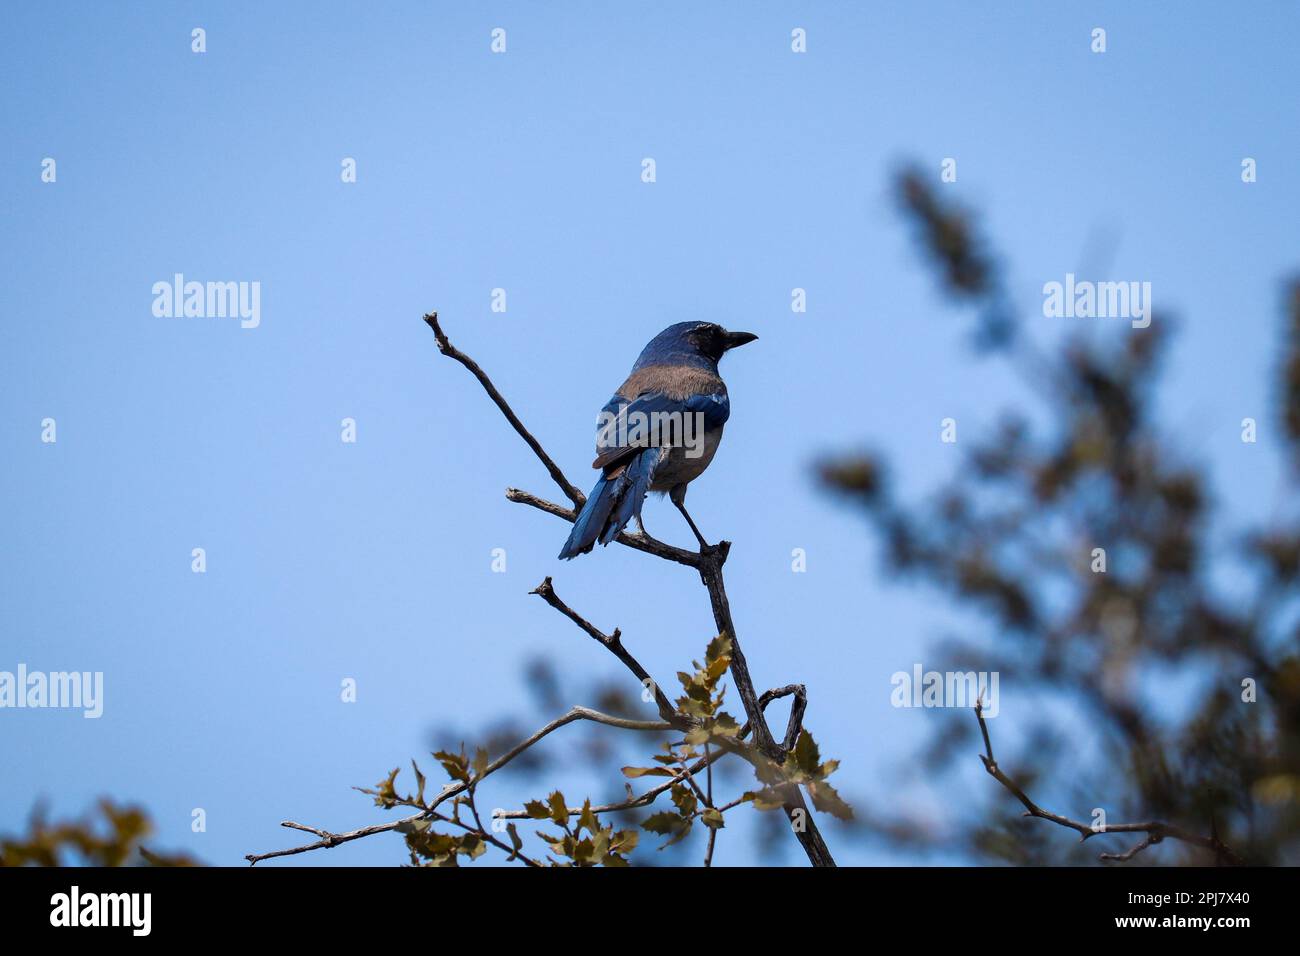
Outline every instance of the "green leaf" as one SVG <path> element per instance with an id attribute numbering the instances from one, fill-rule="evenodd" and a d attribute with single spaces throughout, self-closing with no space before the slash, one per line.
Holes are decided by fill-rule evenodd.
<path id="1" fill-rule="evenodd" d="M 630 853 L 635 850 L 639 843 L 639 831 L 633 829 L 617 831 L 612 835 L 610 845 L 611 851 L 619 853 Z"/>
<path id="2" fill-rule="evenodd" d="M 482 747 L 477 747 L 473 764 L 475 774 L 478 778 L 486 775 L 489 764 L 489 755 L 487 750 Z"/>
<path id="3" fill-rule="evenodd" d="M 380 781 L 373 792 L 376 805 L 386 809 L 391 809 L 401 801 L 394 787 L 396 777 L 400 771 L 400 768 L 394 768 L 385 780 Z"/>
<path id="4" fill-rule="evenodd" d="M 448 862 L 444 859 L 455 854 L 460 844 L 456 837 L 430 830 L 424 832 L 408 834 L 406 840 L 407 845 L 412 854 L 420 858 L 433 862 L 437 865 L 456 865 Z"/>
<path id="5" fill-rule="evenodd" d="M 692 828 L 692 821 L 677 814 L 667 811 L 662 811 L 653 815 L 642 822 L 641 826 L 648 831 L 671 836 L 660 848 L 662 849 L 683 839 L 689 834 Z"/>
<path id="6" fill-rule="evenodd" d="M 806 730 L 802 730 L 791 755 L 798 769 L 813 777 L 817 775 L 821 761 L 819 750 L 811 734 Z"/>
<path id="7" fill-rule="evenodd" d="M 766 787 L 758 791 L 746 791 L 741 798 L 751 802 L 756 809 L 763 810 L 781 809 L 785 802 L 780 793 L 771 787 Z"/>
<path id="8" fill-rule="evenodd" d="M 606 857 L 609 851 L 610 839 L 610 830 L 598 830 L 593 833 L 591 838 L 592 854 L 591 858 L 593 865 L 598 864 Z"/>
<path id="9" fill-rule="evenodd" d="M 707 808 L 701 816 L 701 822 L 712 829 L 720 829 L 724 827 L 725 823 L 723 814 L 717 808 Z"/>
<path id="10" fill-rule="evenodd" d="M 740 726 L 735 719 L 723 711 L 717 715 L 713 722 L 713 725 L 710 731 L 712 736 L 717 737 L 737 737 L 740 731 Z"/>
<path id="11" fill-rule="evenodd" d="M 564 856 L 568 855 L 567 845 L 569 841 L 569 837 L 562 835 L 559 836 L 538 830 L 534 834 L 549 845 L 552 851 L 560 855 Z"/>
<path id="12" fill-rule="evenodd" d="M 471 781 L 468 769 L 468 762 L 464 754 L 454 754 L 444 751 L 434 752 L 434 757 L 440 762 L 450 778 L 467 783 Z"/>
<path id="13" fill-rule="evenodd" d="M 577 827 L 580 830 L 585 827 L 590 834 L 597 834 L 600 830 L 600 825 L 598 819 L 591 809 L 590 799 L 585 799 L 582 811 L 579 817 Z M 596 856 L 603 856 L 603 848 Z"/>
<path id="14" fill-rule="evenodd" d="M 791 768 L 792 761 L 787 759 L 787 766 L 783 766 L 762 756 L 754 765 L 755 775 L 759 781 L 769 786 L 783 783 L 788 779 L 787 774 Z"/>
<path id="15" fill-rule="evenodd" d="M 588 864 L 592 863 L 595 858 L 595 849 L 592 839 L 588 838 L 583 838 L 573 846 L 571 858 L 580 865 Z"/>
<path id="16" fill-rule="evenodd" d="M 714 687 L 723 674 L 727 671 L 730 663 L 730 658 L 726 657 L 722 657 L 710 664 L 704 672 L 704 680 L 710 688 Z"/>
<path id="17" fill-rule="evenodd" d="M 630 778 L 637 778 L 645 776 L 659 776 L 670 777 L 675 775 L 672 770 L 662 767 L 649 767 L 651 768 L 625 766 L 622 769 L 623 774 Z"/>
<path id="18" fill-rule="evenodd" d="M 548 803 L 550 810 L 550 819 L 555 823 L 562 826 L 567 824 L 569 817 L 567 806 L 564 795 L 558 790 L 551 793 L 548 798 Z"/>
<path id="19" fill-rule="evenodd" d="M 676 784 L 671 787 L 670 793 L 672 801 L 678 809 L 680 815 L 684 818 L 693 815 L 698 805 L 698 801 L 694 792 L 683 785 Z"/>
<path id="20" fill-rule="evenodd" d="M 460 837 L 459 852 L 471 858 L 475 859 L 485 853 L 487 849 L 487 842 L 475 833 L 470 833 Z"/>
<path id="21" fill-rule="evenodd" d="M 818 781 L 807 784 L 807 788 L 815 808 L 820 811 L 830 813 L 837 818 L 843 820 L 851 820 L 853 816 L 852 808 L 841 798 L 836 790 L 828 783 L 824 781 Z"/>
<path id="22" fill-rule="evenodd" d="M 701 727 L 696 727 L 686 733 L 684 738 L 687 743 L 694 745 L 707 743 L 711 738 L 711 733 L 708 729 Z"/>
<path id="23" fill-rule="evenodd" d="M 510 838 L 513 849 L 507 860 L 512 861 L 518 857 L 518 852 L 523 846 L 523 842 L 514 823 L 511 822 L 507 824 L 507 832 Z"/>
<path id="24" fill-rule="evenodd" d="M 417 782 L 418 788 L 416 798 L 416 802 L 423 806 L 424 804 L 424 795 L 426 779 L 414 760 L 412 760 L 412 766 Z"/>
<path id="25" fill-rule="evenodd" d="M 641 823 L 641 827 L 651 832 L 662 834 L 670 834 L 674 832 L 680 827 L 682 819 L 679 815 L 670 811 L 662 811 L 652 815 Z"/>
<path id="26" fill-rule="evenodd" d="M 706 650 L 706 663 L 710 664 L 725 657 L 729 660 L 732 648 L 732 643 L 729 636 L 724 632 L 716 636 L 709 644 Z"/>
<path id="27" fill-rule="evenodd" d="M 545 804 L 537 800 L 533 800 L 525 803 L 524 810 L 529 819 L 549 819 L 551 816 L 551 812 Z"/>

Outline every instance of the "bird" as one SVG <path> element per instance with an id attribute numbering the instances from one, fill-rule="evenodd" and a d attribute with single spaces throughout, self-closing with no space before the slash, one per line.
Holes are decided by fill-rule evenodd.
<path id="1" fill-rule="evenodd" d="M 597 541 L 608 546 L 634 517 L 643 534 L 642 505 L 649 491 L 666 492 L 695 535 L 703 553 L 709 546 L 683 504 L 688 484 L 703 473 L 715 455 L 731 410 L 727 390 L 717 368 L 724 353 L 759 338 L 754 333 L 729 331 L 716 323 L 680 322 L 663 330 L 645 346 L 625 381 L 601 410 L 597 424 L 596 458 L 591 465 L 602 473 L 586 500 L 558 557 L 567 560 L 591 551 Z"/>

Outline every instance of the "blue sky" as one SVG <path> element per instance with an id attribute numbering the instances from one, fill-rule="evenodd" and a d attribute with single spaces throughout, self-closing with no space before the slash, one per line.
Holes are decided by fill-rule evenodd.
<path id="1" fill-rule="evenodd" d="M 522 662 L 546 653 L 571 675 L 618 675 L 614 662 L 527 592 L 550 573 L 562 596 L 603 628 L 618 626 L 650 672 L 670 677 L 713 636 L 706 596 L 691 572 L 618 548 L 562 565 L 554 559 L 568 526 L 502 498 L 508 484 L 554 496 L 548 477 L 466 373 L 439 356 L 420 314 L 437 308 L 453 341 L 478 359 L 573 481 L 588 486 L 595 415 L 651 335 L 677 320 L 706 319 L 762 336 L 723 363 L 734 409 L 721 452 L 689 497 L 704 534 L 734 541 L 727 577 L 738 631 L 760 687 L 803 681 L 811 697 L 807 720 L 825 752 L 842 759 L 839 786 L 923 810 L 960 798 L 906 773 L 907 757 L 936 722 L 966 716 L 891 708 L 889 675 L 926 658 L 930 638 L 959 619 L 924 593 L 889 584 L 862 524 L 815 488 L 809 466 L 824 453 L 869 443 L 892 456 L 902 485 L 919 493 L 958 464 L 960 449 L 937 440 L 942 417 L 973 436 L 1026 396 L 964 347 L 969 324 L 940 296 L 889 191 L 898 163 L 959 161 L 949 194 L 981 214 L 1035 335 L 1049 341 L 1083 320 L 1041 318 L 1041 285 L 1070 273 L 1152 282 L 1157 308 L 1181 319 L 1159 410 L 1191 455 L 1210 465 L 1231 516 L 1264 516 L 1279 505 L 1269 377 L 1282 280 L 1300 263 L 1295 4 L 659 4 L 167 4 L 10 4 L 0 42 L 0 204 L 5 281 L 0 286 L 0 669 L 104 671 L 105 716 L 92 722 L 71 711 L 0 710 L 0 831 L 15 830 L 38 798 L 71 815 L 102 794 L 145 802 L 160 826 L 159 843 L 220 864 L 295 841 L 276 824 L 287 818 L 341 830 L 383 819 L 350 785 L 371 783 L 424 750 L 433 724 L 477 725 L 523 707 Z M 192 279 L 261 282 L 261 324 L 153 316 L 151 286 L 180 272 Z M 297 863 L 397 863 L 399 841 L 374 838 Z M 685 546 L 691 535 L 669 504 L 654 500 L 646 512 L 652 533 Z M 901 862 L 905 856 L 855 845 L 842 862 Z M 719 863 L 753 859 L 740 838 L 720 841 Z M 1238 441 L 1243 416 L 1261 418 L 1259 445 Z M 1004 683 L 1000 719 L 1014 723 L 1017 693 Z M 1257 159 L 1258 183 L 1241 183 L 1241 158 Z M 339 702 L 342 678 L 357 679 L 357 703 Z M 790 52 L 792 28 L 807 29 L 808 53 Z M 791 313 L 791 288 L 807 289 L 808 312 Z M 507 30 L 507 53 L 489 52 L 492 28 Z M 192 808 L 207 810 L 208 832 L 190 833 Z M 1107 29 L 1107 53 L 1089 52 L 1095 26 Z M 357 183 L 340 182 L 342 158 L 356 158 Z M 206 548 L 208 572 L 190 572 L 193 547 Z M 207 53 L 191 53 L 192 28 L 207 30 Z M 506 548 L 507 573 L 491 572 L 491 549 Z M 342 418 L 357 420 L 357 443 L 340 441 Z M 57 419 L 57 444 L 40 441 L 44 418 Z M 807 550 L 808 573 L 790 572 L 795 547 Z M 491 289 L 507 290 L 507 312 L 490 311 Z M 589 778 L 578 771 L 553 782 L 575 791 Z M 642 158 L 655 158 L 657 182 L 641 182 Z M 57 160 L 57 182 L 40 181 L 45 157 Z"/>

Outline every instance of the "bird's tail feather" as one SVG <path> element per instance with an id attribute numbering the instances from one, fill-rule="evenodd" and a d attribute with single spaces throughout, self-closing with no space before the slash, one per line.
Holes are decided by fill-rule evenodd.
<path id="1" fill-rule="evenodd" d="M 558 557 L 567 560 L 590 551 L 601 532 L 611 510 L 616 502 L 614 490 L 618 479 L 611 480 L 602 475 L 588 496 L 584 505 L 575 521 L 571 532 Z"/>
<path id="2" fill-rule="evenodd" d="M 637 455 L 614 477 L 602 476 L 593 488 L 576 520 L 572 531 L 558 557 L 562 559 L 569 559 L 591 551 L 597 540 L 606 545 L 615 539 L 634 516 L 639 516 L 642 503 L 649 489 L 654 470 L 660 461 L 661 449 L 652 446 Z"/>
<path id="3" fill-rule="evenodd" d="M 658 463 L 661 455 L 661 449 L 653 446 L 638 454 L 621 476 L 627 482 L 619 498 L 618 506 L 600 539 L 602 544 L 607 545 L 612 542 L 634 516 L 639 516 L 642 504 L 648 492 L 655 467 Z"/>

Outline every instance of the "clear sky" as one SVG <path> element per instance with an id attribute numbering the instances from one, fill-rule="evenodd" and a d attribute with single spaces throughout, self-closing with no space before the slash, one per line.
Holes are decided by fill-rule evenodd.
<path id="1" fill-rule="evenodd" d="M 1156 308 L 1181 317 L 1160 410 L 1192 456 L 1212 464 L 1222 503 L 1236 516 L 1265 515 L 1276 503 L 1269 374 L 1283 278 L 1300 265 L 1300 131 L 1296 4 L 969 3 L 483 4 L 44 3 L 7 4 L 0 30 L 0 306 L 0 669 L 103 671 L 103 718 L 56 710 L 0 710 L 0 831 L 16 830 L 38 798 L 71 815 L 102 794 L 144 802 L 161 827 L 157 844 L 221 864 L 296 841 L 276 824 L 287 817 L 341 831 L 385 818 L 349 786 L 367 785 L 426 750 L 431 725 L 477 726 L 524 704 L 523 661 L 550 654 L 568 673 L 617 676 L 616 663 L 527 591 L 551 574 L 562 596 L 603 628 L 617 627 L 651 672 L 669 678 L 714 634 L 705 593 L 691 572 L 618 547 L 559 564 L 566 524 L 503 499 L 508 484 L 555 496 L 546 474 L 464 371 L 438 355 L 420 314 L 437 308 L 453 341 L 478 359 L 575 483 L 589 485 L 595 415 L 653 333 L 676 321 L 706 318 L 762 337 L 722 363 L 734 410 L 720 453 L 689 499 L 705 535 L 735 542 L 727 573 L 734 617 L 759 688 L 801 680 L 812 698 L 807 717 L 847 796 L 865 793 L 924 811 L 956 799 L 904 769 L 934 723 L 969 715 L 891 708 L 889 676 L 922 661 L 934 634 L 957 619 L 925 593 L 890 584 L 862 523 L 816 489 L 809 466 L 822 454 L 870 443 L 894 459 L 905 487 L 921 492 L 957 464 L 961 449 L 938 441 L 944 416 L 973 437 L 1022 396 L 964 347 L 969 324 L 941 298 L 889 190 L 898 163 L 959 164 L 948 194 L 981 213 L 1035 334 L 1049 340 L 1082 319 L 1043 319 L 1041 286 L 1066 275 L 1152 282 Z M 152 286 L 180 272 L 188 279 L 261 283 L 261 322 L 155 316 Z M 400 862 L 400 841 L 380 838 L 296 860 L 316 864 Z M 685 547 L 691 534 L 669 504 L 653 499 L 645 517 L 652 533 Z M 860 845 L 839 853 L 842 862 L 897 862 L 904 857 Z M 753 859 L 742 839 L 721 840 L 720 864 Z M 1238 441 L 1243 416 L 1261 418 L 1259 446 Z M 1003 685 L 1000 720 L 1015 722 L 1016 693 Z M 357 680 L 357 703 L 340 702 L 340 681 Z M 807 289 L 807 313 L 791 312 L 792 288 Z M 1241 182 L 1242 158 L 1257 160 L 1258 182 Z M 1107 30 L 1107 52 L 1090 52 L 1093 27 Z M 791 572 L 791 549 L 806 549 L 807 573 Z M 341 419 L 356 419 L 357 442 L 341 442 Z M 506 53 L 489 50 L 494 27 L 506 29 Z M 807 53 L 790 51 L 795 27 L 807 30 Z M 206 810 L 207 832 L 191 833 L 192 809 Z M 207 573 L 190 571 L 195 547 L 206 549 Z M 492 289 L 506 289 L 507 312 L 491 311 Z M 206 29 L 206 53 L 191 52 L 193 28 Z M 492 573 L 492 549 L 506 549 L 507 571 Z M 57 443 L 42 442 L 43 419 L 56 420 Z M 644 158 L 655 159 L 657 182 L 641 182 Z"/>

